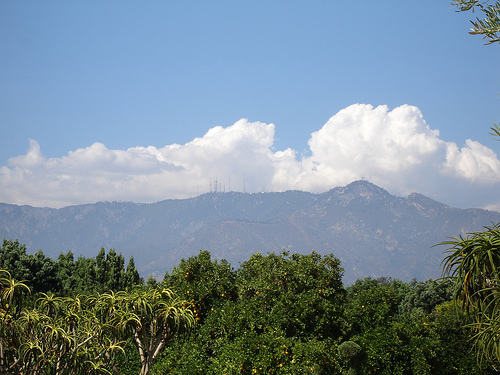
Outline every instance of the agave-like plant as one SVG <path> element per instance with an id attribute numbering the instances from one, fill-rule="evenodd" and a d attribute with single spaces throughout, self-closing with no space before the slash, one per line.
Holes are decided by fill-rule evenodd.
<path id="1" fill-rule="evenodd" d="M 113 374 L 104 366 L 102 361 L 85 361 L 85 364 L 88 369 L 86 374 Z"/>
<path id="2" fill-rule="evenodd" d="M 192 311 L 188 307 L 187 302 L 180 299 L 169 289 L 160 287 L 154 289 L 142 288 L 138 288 L 132 291 L 131 294 L 122 300 L 125 311 L 133 314 L 137 318 L 128 320 L 127 329 L 131 331 L 141 359 L 141 368 L 140 375 L 146 375 L 150 373 L 152 366 L 163 348 L 179 334 L 194 324 L 194 316 Z"/>
<path id="3" fill-rule="evenodd" d="M 479 314 L 473 322 L 468 325 L 475 333 L 472 338 L 474 341 L 477 348 L 479 349 L 478 354 L 481 361 L 488 360 L 493 360 L 497 363 L 500 358 L 500 342 L 499 338 L 500 330 L 500 319 L 498 318 L 500 311 L 498 311 L 498 304 L 496 310 L 492 315 L 484 314 Z"/>
<path id="4" fill-rule="evenodd" d="M 16 352 L 16 350 L 19 345 L 19 340 L 20 336 L 15 322 L 20 313 L 21 314 L 23 294 L 31 291 L 24 282 L 13 279 L 7 270 L 0 270 L 0 373 L 5 374 L 14 374 L 19 363 L 20 359 Z"/>
<path id="5" fill-rule="evenodd" d="M 455 299 L 459 301 L 469 313 L 472 309 L 486 313 L 494 308 L 492 304 L 494 296 L 499 286 L 500 268 L 500 224 L 487 227 L 485 231 L 472 233 L 464 237 L 453 238 L 440 244 L 450 246 L 446 253 L 448 254 L 443 261 L 443 274 L 453 279 L 455 288 Z"/>
<path id="6" fill-rule="evenodd" d="M 20 303 L 22 299 L 22 294 L 26 292 L 30 294 L 30 290 L 24 281 L 18 281 L 12 278 L 10 273 L 5 270 L 0 270 L 0 307 L 5 311 L 10 310 L 8 311 L 14 312 L 14 308 L 19 308 L 16 310 L 20 311 Z"/>
<path id="7" fill-rule="evenodd" d="M 54 316 L 58 314 L 60 310 L 61 305 L 64 299 L 55 295 L 51 293 L 47 294 L 44 293 L 40 293 L 40 297 L 37 299 L 36 303 L 38 306 L 38 310 L 50 316 Z"/>
<path id="8" fill-rule="evenodd" d="M 112 292 L 90 296 L 59 297 L 51 294 L 41 294 L 31 309 L 14 310 L 21 291 L 29 291 L 26 285 L 11 279 L 9 273 L 0 271 L 0 315 L 1 319 L 0 334 L 0 373 L 7 374 L 43 375 L 82 374 L 118 374 L 115 358 L 118 353 L 123 353 L 123 348 L 128 339 L 134 339 L 141 358 L 141 375 L 149 374 L 152 366 L 161 350 L 180 333 L 194 323 L 193 314 L 186 301 L 182 301 L 169 289 L 161 288 L 157 289 L 139 288 L 129 293 L 123 292 Z"/>
<path id="9" fill-rule="evenodd" d="M 468 315 L 471 321 L 467 326 L 472 329 L 474 339 L 479 351 L 480 358 L 500 362 L 500 224 L 485 227 L 484 231 L 473 233 L 446 241 L 440 244 L 449 246 L 446 256 L 443 261 L 443 275 L 451 278 L 454 282 L 454 298 Z"/>

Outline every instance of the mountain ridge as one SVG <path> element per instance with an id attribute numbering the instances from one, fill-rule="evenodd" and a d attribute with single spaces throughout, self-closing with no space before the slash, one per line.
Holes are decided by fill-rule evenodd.
<path id="1" fill-rule="evenodd" d="M 75 255 L 95 256 L 100 248 L 113 248 L 127 257 L 134 256 L 136 265 L 143 275 L 153 274 L 160 278 L 183 258 L 198 254 L 198 250 L 209 250 L 215 259 L 226 258 L 235 268 L 255 252 L 263 253 L 283 250 L 304 253 L 314 250 L 321 254 L 332 253 L 341 259 L 345 272 L 344 281 L 350 283 L 361 277 L 370 276 L 374 277 L 387 276 L 408 280 L 415 278 L 421 280 L 440 276 L 440 265 L 445 249 L 431 246 L 453 237 L 480 230 L 484 227 L 500 220 L 500 213 L 476 208 L 466 210 L 450 207 L 417 193 L 412 193 L 405 197 L 397 197 L 364 179 L 320 194 L 297 191 L 274 193 L 206 193 L 190 199 L 167 199 L 155 203 L 105 202 L 64 207 L 59 209 L 12 205 L 0 202 L 0 237 L 15 239 L 26 244 L 29 253 L 42 249 L 46 255 L 55 258 L 62 252 L 72 250 Z"/>

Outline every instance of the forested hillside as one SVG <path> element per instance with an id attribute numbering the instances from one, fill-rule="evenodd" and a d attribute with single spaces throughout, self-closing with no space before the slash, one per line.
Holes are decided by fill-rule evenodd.
<path id="1" fill-rule="evenodd" d="M 0 371 L 7 374 L 201 374 L 494 374 L 489 362 L 479 363 L 467 330 L 462 325 L 468 320 L 452 302 L 452 282 L 435 280 L 406 282 L 389 278 L 363 278 L 347 287 L 343 284 L 342 263 L 333 255 L 288 253 L 253 254 L 235 270 L 226 260 L 214 260 L 208 251 L 201 251 L 195 256 L 183 260 L 170 272 L 166 270 L 163 283 L 150 278 L 145 285 L 139 277 L 131 259 L 125 269 L 123 257 L 114 250 L 101 250 L 96 257 L 72 259 L 72 253 L 62 254 L 55 261 L 42 254 L 28 255 L 18 242 L 5 240 L 0 253 L 0 316 L 2 323 L 0 334 Z M 45 276 L 51 283 L 39 283 Z"/>

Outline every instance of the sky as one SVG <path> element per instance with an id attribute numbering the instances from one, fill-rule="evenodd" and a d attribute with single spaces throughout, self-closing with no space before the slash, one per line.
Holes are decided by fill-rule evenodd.
<path id="1" fill-rule="evenodd" d="M 193 197 L 215 189 L 252 193 L 300 190 L 321 193 L 363 178 L 400 197 L 416 192 L 458 208 L 481 207 L 500 211 L 500 142 L 488 134 L 493 123 L 500 123 L 500 45 L 485 46 L 481 37 L 468 35 L 472 13 L 456 13 L 449 0 L 395 1 L 260 1 L 33 1 L 0 1 L 0 202 L 57 208 L 100 201 L 152 202 Z"/>

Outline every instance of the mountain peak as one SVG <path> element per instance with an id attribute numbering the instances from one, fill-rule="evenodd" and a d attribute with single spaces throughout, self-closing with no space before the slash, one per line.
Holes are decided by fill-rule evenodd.
<path id="1" fill-rule="evenodd" d="M 363 209 L 363 207 L 372 206 L 379 206 L 384 204 L 391 196 L 387 191 L 366 180 L 356 180 L 345 186 L 333 188 L 331 190 L 320 195 L 317 200 L 317 204 L 336 205 L 334 206 L 348 207 L 354 209 Z"/>
<path id="2" fill-rule="evenodd" d="M 390 195 L 387 191 L 368 181 L 363 179 L 364 180 L 357 180 L 352 182 L 344 187 L 344 193 L 356 193 L 362 196 L 375 195 L 373 194 L 380 195 Z"/>
<path id="3" fill-rule="evenodd" d="M 175 266 L 181 259 L 197 254 L 200 249 L 208 250 L 216 259 L 225 259 L 234 265 L 246 260 L 253 251 L 271 252 L 283 249 L 304 253 L 314 250 L 321 254 L 332 253 L 342 261 L 346 282 L 354 282 L 356 278 L 387 276 L 409 280 L 416 278 L 423 280 L 439 275 L 440 252 L 431 246 L 451 236 L 477 231 L 493 222 L 500 222 L 500 213 L 488 211 L 451 209 L 420 194 L 414 193 L 405 198 L 393 196 L 383 189 L 366 180 L 359 180 L 318 195 L 299 191 L 291 191 L 280 193 L 252 194 L 231 192 L 205 194 L 196 198 L 181 200 L 172 199 L 150 204 L 118 203 L 106 203 L 72 206 L 61 209 L 46 209 L 0 204 L 0 238 L 18 239 L 33 251 L 43 249 L 45 255 L 56 258 L 61 251 L 72 250 L 75 255 L 92 256 L 102 247 L 118 249 L 125 257 L 133 255 L 137 266 L 142 272 L 161 274 Z"/>
<path id="4" fill-rule="evenodd" d="M 334 199 L 339 201 L 344 206 L 351 205 L 355 202 L 362 205 L 366 205 L 375 202 L 379 202 L 391 196 L 387 191 L 366 180 L 357 180 L 343 187 L 338 187 L 331 190 L 327 193 L 329 197 L 328 200 Z"/>

